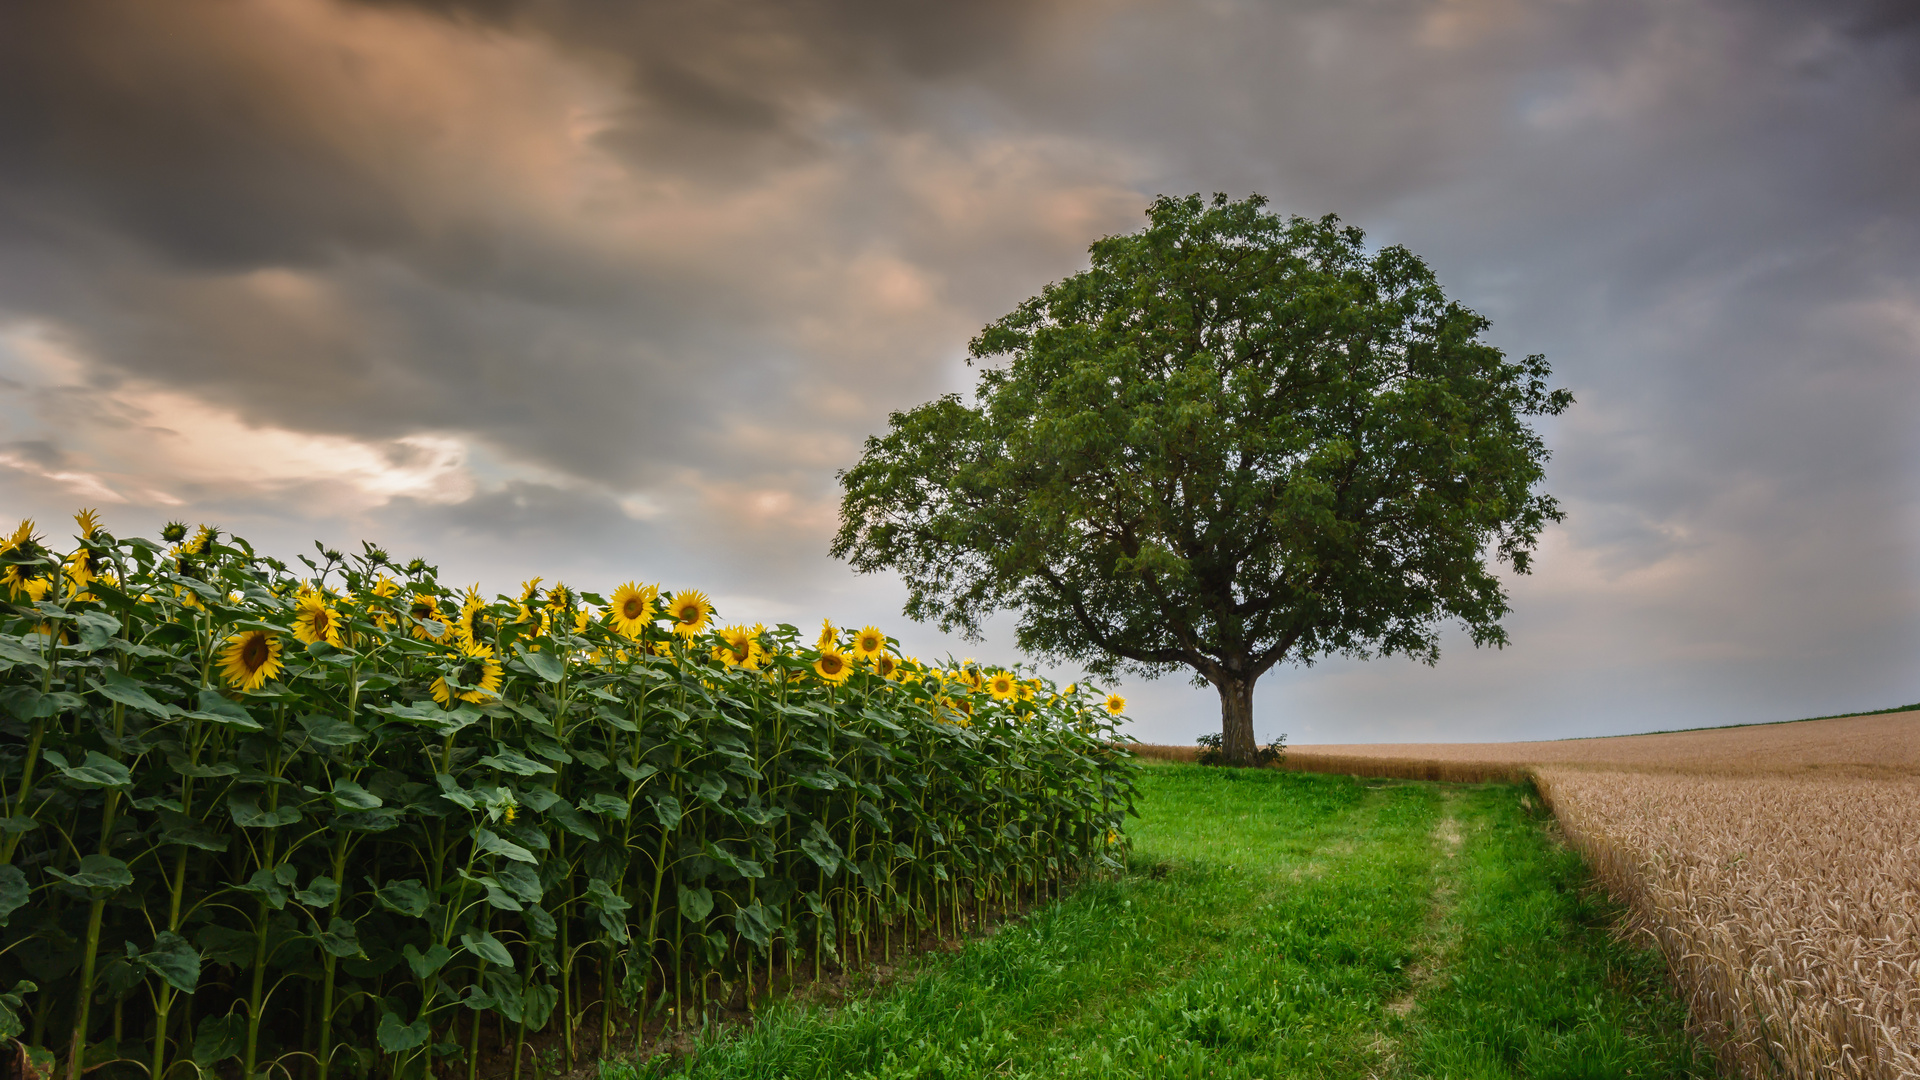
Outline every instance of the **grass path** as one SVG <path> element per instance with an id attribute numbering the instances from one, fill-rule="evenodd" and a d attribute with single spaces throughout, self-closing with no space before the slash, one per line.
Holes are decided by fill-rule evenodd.
<path id="1" fill-rule="evenodd" d="M 926 960 L 918 973 L 885 993 L 833 1010 L 771 1009 L 754 1029 L 715 1041 L 682 1067 L 692 1077 L 955 1079 L 966 1077 L 1594 1077 L 1711 1075 L 1680 1027 L 1679 1007 L 1665 991 L 1657 957 L 1612 941 L 1606 930 L 1612 912 L 1585 890 L 1578 861 L 1552 845 L 1514 787 L 1361 782 L 1306 774 L 1158 766 L 1147 769 L 1131 871 L 1119 880 L 1097 883 L 958 954 Z"/>

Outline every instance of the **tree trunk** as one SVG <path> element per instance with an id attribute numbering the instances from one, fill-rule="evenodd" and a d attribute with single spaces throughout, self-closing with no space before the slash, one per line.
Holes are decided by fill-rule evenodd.
<path id="1" fill-rule="evenodd" d="M 1222 705 L 1222 753 L 1226 764 L 1250 767 L 1256 763 L 1257 749 L 1253 726 L 1252 694 L 1255 680 L 1228 675 L 1216 683 Z"/>

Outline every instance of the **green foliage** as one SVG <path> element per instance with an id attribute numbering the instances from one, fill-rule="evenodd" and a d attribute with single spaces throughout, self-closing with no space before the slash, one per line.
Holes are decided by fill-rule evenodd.
<path id="1" fill-rule="evenodd" d="M 1709 1077 L 1712 1064 L 1684 1031 L 1684 1010 L 1663 981 L 1658 953 L 1621 944 L 1609 933 L 1613 911 L 1590 897 L 1585 872 L 1521 810 L 1521 789 L 1505 785 L 1463 790 L 1432 784 L 1365 785 L 1345 777 L 1156 764 L 1141 771 L 1141 811 L 1128 875 L 1095 883 L 958 954 L 933 958 L 897 987 L 838 1008 L 777 1008 L 748 1030 L 714 1034 L 691 1058 L 611 1071 L 612 1080 L 675 1074 L 705 1080 L 756 1077 L 915 1080 L 1002 1077 L 1103 1080 L 1116 1076 L 1168 1078 L 1573 1077 Z M 1463 837 L 1457 852 L 1446 840 L 1445 821 Z"/>
<path id="2" fill-rule="evenodd" d="M 1221 690 L 1229 759 L 1250 759 L 1252 683 L 1279 661 L 1399 653 L 1433 661 L 1441 622 L 1459 621 L 1479 644 L 1502 644 L 1506 596 L 1486 557 L 1490 551 L 1524 573 L 1542 527 L 1561 516 L 1554 499 L 1536 491 L 1548 453 L 1525 418 L 1562 412 L 1572 396 L 1547 387 L 1548 366 L 1539 355 L 1512 362 L 1480 337 L 1488 322 L 1445 296 L 1425 263 L 1397 245 L 1368 253 L 1356 228 L 1264 213 L 1262 198 L 1241 200 L 1158 199 L 1143 231 L 1094 243 L 1090 269 L 1053 284 L 981 333 L 969 350 L 983 362 L 973 405 L 952 394 L 891 418 L 888 434 L 869 439 L 859 463 L 843 473 L 842 523 L 832 550 L 861 571 L 898 570 L 909 587 L 907 614 L 974 635 L 991 611 L 1016 608 L 1019 647 L 1109 673 L 1126 669 L 1150 676 L 1184 668 Z"/>
<path id="3" fill-rule="evenodd" d="M 443 588 L 423 562 L 401 572 L 375 549 L 349 559 L 323 549 L 303 576 L 210 529 L 161 543 L 111 537 L 85 515 L 76 551 L 50 554 L 26 526 L 0 546 L 0 980 L 0 1032 L 58 1053 L 69 1077 L 105 1056 L 132 1059 L 162 1079 L 217 1067 L 255 1076 L 277 1059 L 303 1075 L 423 1076 L 437 1058 L 473 1062 L 477 1048 L 532 1062 L 529 1037 L 552 1031 L 565 1062 L 652 1017 L 697 1024 L 724 997 L 764 997 L 778 968 L 856 965 L 885 937 L 983 901 L 996 902 L 1117 863 L 1133 768 L 1096 693 L 1025 678 L 1007 701 L 977 692 L 978 671 L 944 671 L 891 657 L 855 661 L 842 681 L 823 680 L 813 664 L 844 641 L 802 645 L 798 629 L 671 627 L 649 591 L 627 597 L 644 616 L 619 627 L 602 598 L 557 587 L 489 601 Z"/>

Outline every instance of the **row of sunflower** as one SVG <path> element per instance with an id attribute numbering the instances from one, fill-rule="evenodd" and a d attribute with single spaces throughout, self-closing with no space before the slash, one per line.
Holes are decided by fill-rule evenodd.
<path id="1" fill-rule="evenodd" d="M 0 544 L 0 982 L 0 1036 L 16 1039 L 39 1070 L 164 1078 L 203 1071 L 312 1077 L 519 1074 L 546 1048 L 569 1069 L 588 1054 L 613 1054 L 653 1022 L 700 1023 L 720 1006 L 755 1003 L 782 983 L 889 954 L 923 932 L 949 934 L 1115 863 L 1132 791 L 1130 756 L 1115 747 L 1120 699 L 972 663 L 919 663 L 878 630 L 717 625 L 707 596 L 626 583 L 605 597 L 535 580 L 500 598 L 445 588 L 422 560 L 401 565 L 370 544 L 351 556 L 318 545 L 297 570 L 216 529 L 169 525 L 159 542 L 114 537 L 85 512 L 70 552 L 51 551 L 29 521 Z"/>

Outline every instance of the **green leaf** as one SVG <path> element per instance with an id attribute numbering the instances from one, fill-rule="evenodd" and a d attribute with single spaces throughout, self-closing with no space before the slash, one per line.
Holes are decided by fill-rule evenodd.
<path id="1" fill-rule="evenodd" d="M 24 1007 L 26 995 L 34 993 L 39 989 L 35 983 L 24 979 L 16 982 L 11 990 L 0 995 L 0 1039 L 14 1039 L 26 1029 L 18 1012 Z M 37 1070 L 41 1076 L 51 1075 L 52 1060 L 49 1054 L 45 1070 Z M 21 1047 L 23 1056 L 32 1053 L 29 1048 Z M 28 1069 L 20 1069 L 19 1074 L 27 1075 Z"/>
<path id="2" fill-rule="evenodd" d="M 418 879 L 404 879 L 389 882 L 375 892 L 376 899 L 384 906 L 397 913 L 416 918 L 423 917 L 432 908 L 433 897 Z"/>
<path id="3" fill-rule="evenodd" d="M 583 811 L 608 815 L 624 821 L 629 815 L 630 805 L 626 800 L 605 792 L 595 794 L 581 801 L 579 805 Z"/>
<path id="4" fill-rule="evenodd" d="M 254 872 L 246 882 L 238 887 L 243 891 L 250 892 L 262 897 L 272 910 L 283 910 L 288 899 L 288 890 L 278 879 L 277 872 L 264 868 Z"/>
<path id="5" fill-rule="evenodd" d="M 737 908 L 734 917 L 735 931 L 742 937 L 764 949 L 770 945 L 773 928 L 773 919 L 771 914 L 757 898 L 750 904 Z"/>
<path id="6" fill-rule="evenodd" d="M 590 819 L 581 814 L 570 804 L 564 801 L 556 801 L 545 811 L 548 818 L 572 833 L 594 842 L 600 839 L 599 832 Z"/>
<path id="7" fill-rule="evenodd" d="M 714 907 L 714 899 L 710 889 L 704 886 L 689 888 L 683 884 L 678 887 L 678 905 L 683 917 L 696 922 L 704 920 Z"/>
<path id="8" fill-rule="evenodd" d="M 528 931 L 536 938 L 550 941 L 557 936 L 557 923 L 544 909 L 536 905 L 529 905 L 522 914 L 526 922 Z"/>
<path id="9" fill-rule="evenodd" d="M 161 808 L 158 813 L 161 826 L 161 839 L 168 843 L 193 847 L 203 850 L 221 852 L 227 850 L 231 837 L 218 832 L 207 824 L 190 816 L 171 809 Z"/>
<path id="10" fill-rule="evenodd" d="M 435 776 L 443 797 L 464 809 L 473 810 L 478 804 L 474 797 L 459 785 L 455 778 L 448 774 L 440 773 Z"/>
<path id="11" fill-rule="evenodd" d="M 219 1062 L 238 1055 L 242 1049 L 246 1028 L 246 1019 L 235 1012 L 223 1016 L 201 1020 L 196 1027 L 196 1035 L 191 1055 L 195 1064 L 206 1070 Z"/>
<path id="12" fill-rule="evenodd" d="M 108 895 L 132 884 L 134 880 L 132 873 L 124 861 L 101 854 L 90 854 L 81 858 L 78 873 L 69 874 L 59 870 L 48 868 L 47 873 L 72 885 L 85 889 L 95 898 Z"/>
<path id="13" fill-rule="evenodd" d="M 545 774 L 552 774 L 556 771 L 546 764 L 532 760 L 516 751 L 502 747 L 497 753 L 480 759 L 479 764 L 520 776 L 527 776 Z"/>
<path id="14" fill-rule="evenodd" d="M 340 894 L 340 886 L 329 877 L 322 875 L 314 878 L 305 889 L 293 894 L 295 900 L 308 907 L 321 908 L 331 907 Z"/>
<path id="15" fill-rule="evenodd" d="M 377 1030 L 377 1040 L 381 1048 L 388 1053 L 398 1053 L 416 1048 L 426 1043 L 430 1034 L 429 1024 L 425 1018 L 419 1019 L 410 1024 L 405 1023 L 395 1014 L 389 1010 L 383 1012 Z"/>
<path id="16" fill-rule="evenodd" d="M 127 767 L 95 751 L 88 750 L 82 763 L 77 766 L 70 765 L 66 757 L 56 751 L 48 750 L 43 752 L 42 757 L 69 780 L 78 785 L 91 788 L 122 788 L 130 786 L 132 782 L 131 774 Z"/>
<path id="17" fill-rule="evenodd" d="M 351 780 L 341 779 L 334 783 L 331 793 L 332 800 L 337 808 L 344 810 L 371 810 L 383 806 L 383 800 Z"/>
<path id="18" fill-rule="evenodd" d="M 121 624 L 119 620 L 103 612 L 97 611 L 82 611 L 76 619 L 79 631 L 79 649 L 84 652 L 92 652 L 106 646 L 111 638 L 121 630 Z"/>
<path id="19" fill-rule="evenodd" d="M 671 795 L 651 795 L 647 798 L 655 813 L 657 819 L 663 827 L 670 830 L 677 828 L 683 815 L 683 810 L 679 801 Z"/>
<path id="20" fill-rule="evenodd" d="M 27 646 L 11 635 L 0 635 L 0 658 L 16 664 L 24 664 L 43 670 L 46 665 L 45 658 L 38 649 Z M 20 715 L 11 694 L 0 692 L 0 705 L 5 707 L 16 716 Z M 29 687 L 8 688 L 16 692 L 25 691 L 32 694 L 35 700 L 40 696 Z M 24 695 L 19 695 L 21 700 L 25 701 Z M 27 720 L 32 717 L 20 717 Z"/>
<path id="21" fill-rule="evenodd" d="M 444 945 L 435 942 L 423 955 L 412 943 L 403 947 L 402 954 L 416 978 L 425 979 L 441 969 L 452 957 L 452 952 Z"/>
<path id="22" fill-rule="evenodd" d="M 520 900 L 530 904 L 536 903 L 542 898 L 543 892 L 537 871 L 533 868 L 519 863 L 508 863 L 500 866 L 492 875 L 504 889 Z"/>
<path id="23" fill-rule="evenodd" d="M 351 745 L 367 739 L 368 735 L 351 724 L 337 718 L 317 713 L 307 713 L 296 717 L 296 721 L 312 741 L 321 745 L 336 747 Z"/>
<path id="24" fill-rule="evenodd" d="M 240 704 L 225 697 L 216 690 L 202 689 L 197 696 L 197 711 L 188 715 L 218 723 L 250 731 L 264 730 Z"/>
<path id="25" fill-rule="evenodd" d="M 345 918 L 336 916 L 331 919 L 327 929 L 318 935 L 318 939 L 323 949 L 331 955 L 342 958 L 366 956 L 358 939 L 356 927 L 354 922 Z"/>
<path id="26" fill-rule="evenodd" d="M 537 865 L 537 859 L 528 849 L 505 839 L 486 829 L 477 827 L 472 832 L 473 841 L 479 850 L 520 862 Z"/>
<path id="27" fill-rule="evenodd" d="M 0 927 L 6 926 L 11 913 L 25 905 L 30 900 L 31 890 L 23 872 L 16 866 L 10 865 L 0 866 Z"/>
<path id="28" fill-rule="evenodd" d="M 464 947 L 476 956 L 489 963 L 511 970 L 514 966 L 513 958 L 504 945 L 490 933 L 483 932 L 477 936 L 470 932 L 462 932 L 461 941 Z"/>
<path id="29" fill-rule="evenodd" d="M 112 669 L 101 672 L 92 687 L 110 700 L 163 719 L 177 714 L 181 711 L 176 707 L 160 703 L 149 694 L 143 685 Z"/>
<path id="30" fill-rule="evenodd" d="M 254 796 L 236 793 L 229 797 L 227 804 L 230 815 L 237 826 L 251 828 L 277 828 L 300 821 L 303 815 L 296 806 L 282 806 L 269 810 L 262 809 Z"/>
<path id="31" fill-rule="evenodd" d="M 141 965 L 158 975 L 168 984 L 182 993 L 193 994 L 197 988 L 202 962 L 200 954 L 185 938 L 172 931 L 160 931 L 150 948 L 138 957 Z"/>
<path id="32" fill-rule="evenodd" d="M 516 645 L 516 651 L 521 659 L 534 674 L 550 683 L 557 683 L 563 679 L 566 672 L 565 665 L 556 657 L 549 653 L 538 651 L 528 651 Z"/>

